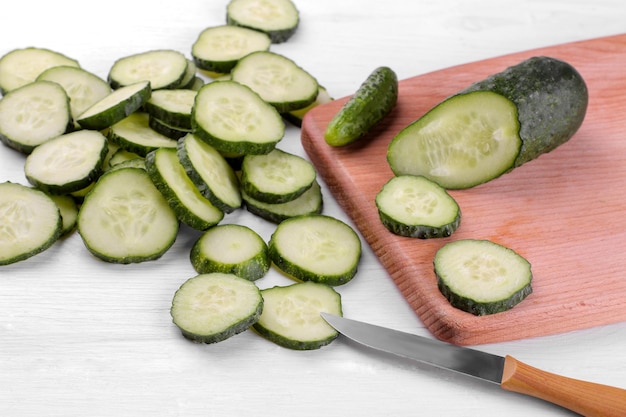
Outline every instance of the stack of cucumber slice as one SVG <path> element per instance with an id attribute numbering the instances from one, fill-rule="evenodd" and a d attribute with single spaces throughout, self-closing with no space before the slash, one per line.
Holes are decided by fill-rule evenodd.
<path id="1" fill-rule="evenodd" d="M 360 239 L 348 224 L 322 215 L 322 194 L 313 165 L 303 158 L 277 148 L 285 133 L 285 114 L 297 125 L 307 110 L 330 99 L 313 76 L 286 57 L 268 50 L 272 43 L 284 42 L 295 33 L 300 18 L 291 0 L 232 0 L 227 6 L 227 24 L 203 30 L 191 48 L 191 58 L 176 50 L 155 49 L 122 57 L 113 62 L 105 79 L 83 69 L 76 60 L 42 47 L 16 50 L 0 58 L 0 140 L 26 156 L 24 171 L 30 186 L 7 182 L 0 184 L 0 266 L 23 261 L 51 247 L 59 238 L 77 230 L 88 252 L 101 261 L 120 265 L 158 260 L 174 245 L 182 224 L 201 233 L 190 250 L 189 261 L 199 275 L 185 280 L 174 295 L 170 310 L 173 321 L 185 338 L 202 343 L 217 343 L 252 327 L 260 334 L 279 345 L 293 349 L 316 349 L 331 342 L 338 335 L 318 314 L 323 311 L 341 315 L 341 296 L 332 286 L 344 284 L 354 277 L 361 252 Z M 246 225 L 221 222 L 242 207 L 275 225 L 276 231 L 270 244 Z M 274 264 L 294 280 L 289 285 L 262 290 L 256 284 Z M 293 256 L 290 246 L 302 248 L 299 256 Z M 318 249 L 309 252 L 313 240 Z M 292 219 L 289 227 L 280 224 Z"/>

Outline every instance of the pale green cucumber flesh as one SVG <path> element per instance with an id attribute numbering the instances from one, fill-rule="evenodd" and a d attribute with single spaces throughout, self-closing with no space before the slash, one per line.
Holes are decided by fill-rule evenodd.
<path id="1" fill-rule="evenodd" d="M 95 181 L 101 173 L 104 159 L 107 154 L 107 142 L 105 136 L 98 131 L 80 130 L 71 133 L 65 134 L 49 140 L 35 148 L 26 158 L 24 169 L 25 175 L 29 182 L 38 188 L 50 194 L 62 195 L 78 191 Z"/>
<path id="2" fill-rule="evenodd" d="M 296 350 L 309 350 L 318 349 L 332 342 L 338 335 L 337 331 L 325 322 L 319 313 L 324 312 L 341 316 L 342 312 L 341 296 L 331 286 L 312 282 L 302 282 L 283 287 L 277 286 L 262 290 L 261 293 L 264 299 L 264 307 L 261 315 L 253 327 L 257 332 L 267 339 L 283 347 Z"/>
<path id="3" fill-rule="evenodd" d="M 532 279 L 531 264 L 523 257 L 511 249 L 488 240 L 464 239 L 448 243 L 438 250 L 435 256 L 434 265 L 438 286 L 442 294 L 454 307 L 475 315 L 486 315 L 493 314 L 511 309 L 532 293 L 531 283 Z"/>
<path id="4" fill-rule="evenodd" d="M 67 65 L 53 67 L 46 70 L 37 77 L 38 81 L 43 80 L 52 81 L 61 85 L 64 89 L 70 100 L 70 104 L 71 114 L 74 120 L 86 110 L 93 105 L 111 93 L 111 88 L 107 82 L 94 74 L 75 66 L 68 66 Z"/>
<path id="5" fill-rule="evenodd" d="M 383 225 L 393 233 L 402 236 L 419 238 L 424 239 L 442 237 L 448 237 L 460 226 L 461 214 L 459 206 L 452 196 L 444 189 L 435 183 L 421 176 L 403 175 L 394 177 L 385 184 L 376 196 L 375 202 Z"/>
<path id="6" fill-rule="evenodd" d="M 28 155 L 37 146 L 51 139 L 70 131 L 73 126 L 69 101 L 66 91 L 58 84 L 50 81 L 35 81 L 15 89 L 5 95 L 0 102 L 0 140 L 10 147 Z"/>
<path id="7" fill-rule="evenodd" d="M 486 90 L 470 93 L 457 95 L 445 100 L 420 118 L 399 132 L 390 143 L 387 154 L 387 160 L 393 172 L 397 175 L 409 174 L 423 176 L 447 189 L 460 189 L 472 187 L 493 179 L 512 169 L 522 144 L 519 135 L 519 125 L 516 106 L 508 99 L 498 94 Z"/>
<path id="8" fill-rule="evenodd" d="M 231 73 L 232 80 L 248 86 L 254 91 L 266 102 L 274 106 L 280 114 L 306 107 L 314 102 L 318 95 L 319 87 L 316 79 L 290 59 L 282 55 L 269 51 L 259 51 L 250 54 L 241 59 L 233 69 Z"/>
<path id="9" fill-rule="evenodd" d="M 309 189 L 296 199 L 285 203 L 276 203 L 276 204 L 261 202 L 249 196 L 242 189 L 242 196 L 246 209 L 251 213 L 271 222 L 278 224 L 287 219 L 303 215 L 322 213 L 323 207 L 323 197 L 319 183 L 316 180 Z"/>
<path id="10" fill-rule="evenodd" d="M 58 207 L 50 197 L 41 191 L 17 183 L 5 182 L 0 184 L 0 266 L 14 263 L 25 260 L 47 249 L 55 243 L 62 231 L 62 221 Z"/>
<path id="11" fill-rule="evenodd" d="M 280 115 L 275 108 L 266 102 L 250 88 L 233 81 L 215 81 L 205 85 L 198 91 L 192 114 L 192 123 L 195 135 L 216 149 L 221 152 L 240 155 L 249 154 L 264 154 L 274 149 L 277 143 L 283 138 L 285 126 Z"/>
<path id="12" fill-rule="evenodd" d="M 324 139 L 330 146 L 343 146 L 351 143 L 365 136 L 391 112 L 397 103 L 398 95 L 398 81 L 395 72 L 387 67 L 378 67 L 373 71 L 330 121 L 324 133 Z"/>
<path id="13" fill-rule="evenodd" d="M 184 337 L 195 342 L 204 343 L 215 343 L 225 340 L 250 328 L 258 319 L 262 311 L 264 302 L 259 289 L 253 282 L 236 276 L 232 274 L 215 273 L 197 275 L 184 282 L 176 292 L 173 298 L 170 312 L 173 322 L 180 330 Z"/>
<path id="14" fill-rule="evenodd" d="M 146 170 L 152 181 L 174 211 L 181 222 L 196 230 L 206 230 L 220 222 L 224 218 L 224 213 L 203 196 L 188 176 L 178 158 L 176 149 L 170 148 L 160 148 L 149 153 L 145 159 Z"/>
<path id="15" fill-rule="evenodd" d="M 360 239 L 356 233 L 350 226 L 338 219 L 319 214 L 312 214 L 303 216 L 293 217 L 282 222 L 277 226 L 270 239 L 269 246 L 270 258 L 277 267 L 285 273 L 303 281 L 311 281 L 335 286 L 347 283 L 355 276 L 361 255 L 361 244 Z"/>
<path id="16" fill-rule="evenodd" d="M 178 51 L 166 49 L 162 49 L 143 52 L 123 57 L 117 60 L 112 66 L 107 77 L 109 83 L 113 89 L 117 89 L 143 81 L 148 81 L 154 91 L 155 90 L 166 88 L 177 88 L 181 86 L 187 73 L 189 61 L 183 54 Z"/>
<path id="17" fill-rule="evenodd" d="M 212 72 L 225 74 L 229 73 L 239 60 L 250 53 L 262 50 L 268 50 L 271 44 L 271 40 L 268 35 L 260 31 L 232 25 L 222 25 L 207 28 L 202 31 L 192 46 L 191 54 L 198 68 Z"/>
<path id="18" fill-rule="evenodd" d="M 235 224 L 225 224 L 213 227 L 206 231 L 192 246 L 190 257 L 191 262 L 195 270 L 199 273 L 208 273 L 215 272 L 230 273 L 245 279 L 252 281 L 262 278 L 269 271 L 270 263 L 267 244 L 256 232 L 246 226 Z"/>
<path id="19" fill-rule="evenodd" d="M 78 61 L 60 53 L 46 48 L 28 47 L 21 49 L 16 49 L 8 52 L 0 58 L 0 93 L 5 94 L 15 89 L 26 85 L 36 80 L 41 73 L 50 68 L 58 66 L 69 66 L 80 67 Z"/>
<path id="20" fill-rule="evenodd" d="M 145 170 L 140 168 L 114 168 L 101 176 L 86 196 L 79 210 L 78 231 L 87 249 L 97 257 L 108 262 L 125 264 L 142 262 L 160 258 L 173 244 L 177 236 L 179 225 L 176 215 L 165 199 L 154 185 Z"/>
<path id="21" fill-rule="evenodd" d="M 267 154 L 263 155 L 246 155 L 243 159 L 241 170 L 241 188 L 249 196 L 259 201 L 276 204 L 291 201 L 299 197 L 311 187 L 316 178 L 316 170 L 310 162 L 299 156 L 276 148 Z"/>

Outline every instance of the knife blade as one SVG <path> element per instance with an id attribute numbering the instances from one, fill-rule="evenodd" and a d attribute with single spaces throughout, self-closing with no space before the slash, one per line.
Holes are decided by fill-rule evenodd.
<path id="1" fill-rule="evenodd" d="M 478 350 L 395 330 L 326 313 L 321 313 L 322 318 L 341 334 L 365 346 L 406 358 L 481 379 L 498 385 L 505 390 L 527 395 L 547 401 L 588 417 L 626 417 L 626 390 L 619 388 L 571 378 L 544 371 L 526 364 L 508 355 L 503 357 Z"/>

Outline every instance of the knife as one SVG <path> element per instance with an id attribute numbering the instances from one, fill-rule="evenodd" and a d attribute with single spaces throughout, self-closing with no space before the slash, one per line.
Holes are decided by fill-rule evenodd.
<path id="1" fill-rule="evenodd" d="M 349 338 L 368 347 L 467 375 L 494 383 L 506 390 L 535 397 L 547 401 L 588 417 L 626 417 L 626 390 L 619 388 L 570 378 L 550 373 L 525 364 L 508 355 L 504 357 L 416 335 L 374 325 L 326 313 L 321 313 L 322 318 L 340 333 Z"/>

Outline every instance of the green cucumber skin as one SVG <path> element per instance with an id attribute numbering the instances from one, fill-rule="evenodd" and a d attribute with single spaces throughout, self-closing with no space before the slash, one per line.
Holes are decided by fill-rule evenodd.
<path id="1" fill-rule="evenodd" d="M 355 93 L 329 123 L 325 133 L 325 141 L 332 146 L 343 146 L 356 141 L 365 135 L 388 114 L 394 109 L 398 96 L 398 81 L 395 72 L 387 67 L 379 67 L 372 72 Z"/>
<path id="2" fill-rule="evenodd" d="M 448 286 L 442 280 L 438 278 L 437 283 L 439 289 L 442 294 L 450 303 L 454 307 L 477 316 L 491 315 L 509 310 L 522 301 L 533 292 L 532 287 L 530 283 L 519 290 L 508 298 L 495 302 L 483 303 L 475 301 L 470 298 L 461 296 L 452 292 Z"/>
<path id="3" fill-rule="evenodd" d="M 269 258 L 267 246 L 262 253 L 242 263 L 230 264 L 215 262 L 202 256 L 202 248 L 200 242 L 196 242 L 192 247 L 190 254 L 191 263 L 195 271 L 201 274 L 218 272 L 223 273 L 232 274 L 251 281 L 255 281 L 265 276 L 269 270 L 271 263 Z"/>
<path id="4" fill-rule="evenodd" d="M 517 106 L 520 125 L 519 135 L 522 141 L 522 147 L 511 170 L 546 153 L 551 151 L 567 141 L 576 133 L 583 122 L 588 104 L 588 90 L 583 78 L 573 66 L 562 60 L 544 56 L 536 56 L 521 62 L 470 86 L 458 94 L 484 90 L 492 91 L 509 99 Z"/>
<path id="5" fill-rule="evenodd" d="M 204 231 L 217 224 L 223 219 L 223 215 L 215 217 L 212 221 L 200 217 L 188 210 L 178 197 L 175 191 L 170 187 L 162 176 L 157 166 L 156 160 L 158 149 L 147 154 L 145 158 L 145 168 L 153 183 L 166 200 L 180 221 L 195 230 Z M 165 152 L 177 152 L 173 149 L 163 148 Z"/>
<path id="6" fill-rule="evenodd" d="M 422 239 L 441 238 L 449 237 L 459 228 L 461 221 L 461 214 L 460 209 L 457 216 L 452 223 L 437 227 L 422 225 L 408 225 L 400 223 L 391 217 L 379 211 L 379 216 L 382 223 L 388 230 L 397 235 L 406 237 Z"/>

